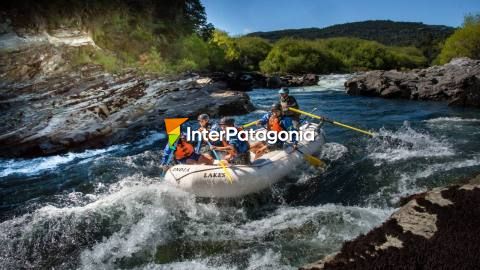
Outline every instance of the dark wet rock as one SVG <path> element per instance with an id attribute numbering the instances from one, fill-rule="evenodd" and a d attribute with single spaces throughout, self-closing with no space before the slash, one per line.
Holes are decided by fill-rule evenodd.
<path id="1" fill-rule="evenodd" d="M 297 87 L 310 86 L 317 85 L 319 76 L 315 74 L 305 74 L 303 75 L 294 75 L 274 76 L 270 76 L 266 78 L 265 88 L 269 88 L 292 87 Z"/>
<path id="2" fill-rule="evenodd" d="M 205 76 L 211 77 L 215 81 L 226 82 L 228 88 L 237 91 L 250 91 L 254 88 L 260 88 L 265 87 L 266 83 L 266 78 L 262 74 L 254 72 L 217 72 L 210 74 L 205 74 Z"/>
<path id="3" fill-rule="evenodd" d="M 256 72 L 217 72 L 210 74 L 202 74 L 209 77 L 216 81 L 226 82 L 228 88 L 238 91 L 249 91 L 255 88 L 267 88 L 274 89 L 282 87 L 297 87 L 317 85 L 319 76 L 315 74 L 295 75 L 290 75 L 278 76 L 274 75 L 270 76 L 266 76 Z"/>
<path id="4" fill-rule="evenodd" d="M 480 60 L 474 60 L 466 58 L 458 58 L 445 65 L 441 66 L 435 66 L 425 69 L 404 72 L 392 70 L 390 71 L 373 71 L 364 73 L 356 76 L 348 80 L 344 83 L 348 93 L 352 95 L 375 96 L 386 98 L 397 98 L 417 100 L 423 100 L 446 101 L 451 105 L 460 106 L 469 106 L 480 107 Z"/>
<path id="5" fill-rule="evenodd" d="M 300 269 L 477 269 L 480 264 L 478 253 L 480 249 L 480 190 L 480 175 L 466 184 L 434 189 L 424 193 L 413 195 L 403 200 L 404 205 L 379 227 L 344 244 L 339 253 L 328 256 L 319 261 L 303 267 Z"/>

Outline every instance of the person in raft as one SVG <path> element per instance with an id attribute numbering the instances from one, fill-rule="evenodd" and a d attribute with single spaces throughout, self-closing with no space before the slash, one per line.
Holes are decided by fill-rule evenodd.
<path id="1" fill-rule="evenodd" d="M 280 104 L 282 108 L 282 112 L 284 116 L 286 116 L 290 117 L 295 128 L 299 128 L 300 120 L 300 116 L 299 114 L 289 110 L 288 108 L 292 108 L 299 109 L 299 106 L 296 100 L 293 96 L 289 95 L 289 89 L 286 87 L 282 87 L 278 92 L 280 96 L 279 99 Z"/>
<path id="2" fill-rule="evenodd" d="M 212 150 L 223 151 L 227 153 L 224 158 L 229 164 L 238 165 L 246 165 L 250 164 L 250 157 L 249 144 L 247 141 L 243 141 L 238 138 L 231 138 L 228 142 L 224 137 L 222 140 L 222 146 L 212 146 Z M 235 123 L 234 119 L 230 118 L 223 117 L 220 121 L 219 125 L 222 130 L 226 130 L 227 127 L 235 127 Z"/>
<path id="3" fill-rule="evenodd" d="M 257 125 L 261 125 L 265 127 L 268 131 L 277 131 L 275 132 L 285 131 L 296 130 L 290 117 L 283 114 L 282 106 L 276 103 L 271 106 L 271 112 L 266 114 L 258 121 Z M 266 142 L 255 142 L 250 149 L 255 155 L 254 161 L 267 152 L 276 150 L 283 149 L 284 142 L 279 140 L 273 144 L 269 144 Z M 296 138 L 292 138 L 293 147 L 296 148 L 298 143 Z"/>
<path id="4" fill-rule="evenodd" d="M 216 124 L 211 122 L 208 114 L 200 114 L 197 119 L 198 120 L 199 126 L 198 131 L 205 131 L 209 132 L 213 130 L 218 131 L 220 131 L 220 127 Z M 203 141 L 198 141 L 196 147 L 195 152 L 198 153 L 206 153 L 213 157 L 211 150 L 207 142 Z M 211 141 L 209 142 L 213 145 L 219 146 L 222 145 L 222 142 L 218 140 L 219 141 Z"/>
<path id="5" fill-rule="evenodd" d="M 171 155 L 173 155 L 172 160 L 179 164 L 205 164 L 209 165 L 213 164 L 213 158 L 206 154 L 199 154 L 195 152 L 193 145 L 189 143 L 186 139 L 186 134 L 182 133 L 175 146 L 173 153 L 171 147 L 167 144 L 165 148 L 162 163 L 165 170 L 170 166 L 169 161 Z"/>

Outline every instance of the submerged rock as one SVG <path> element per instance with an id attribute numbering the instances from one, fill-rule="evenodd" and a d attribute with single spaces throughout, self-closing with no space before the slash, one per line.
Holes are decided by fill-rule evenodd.
<path id="1" fill-rule="evenodd" d="M 480 175 L 466 184 L 434 189 L 425 193 L 417 194 L 405 199 L 406 203 L 389 218 L 384 224 L 365 235 L 362 235 L 351 241 L 346 242 L 339 253 L 328 256 L 319 261 L 303 267 L 300 269 L 459 269 L 477 269 L 480 264 L 480 258 L 477 253 L 480 247 L 480 182 Z"/>
<path id="2" fill-rule="evenodd" d="M 441 66 L 435 66 L 424 69 L 405 72 L 397 71 L 393 70 L 389 71 L 373 71 L 364 73 L 356 76 L 348 80 L 344 83 L 348 93 L 352 95 L 377 96 L 387 98 L 399 98 L 417 100 L 424 100 L 447 101 L 449 105 L 464 106 L 471 106 L 480 107 L 480 60 L 474 60 L 467 58 L 458 58 L 445 65 Z"/>

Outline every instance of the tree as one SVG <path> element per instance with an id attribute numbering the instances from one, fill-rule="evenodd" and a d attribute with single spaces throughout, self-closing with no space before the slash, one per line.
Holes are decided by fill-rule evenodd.
<path id="1" fill-rule="evenodd" d="M 474 59 L 480 59 L 480 14 L 478 15 L 470 15 L 465 17 L 464 22 L 461 28 L 457 29 L 446 41 L 444 46 L 437 60 L 438 63 L 443 64 L 449 62 L 452 58 L 459 57 L 468 57 Z"/>
<path id="2" fill-rule="evenodd" d="M 259 70 L 259 63 L 266 58 L 272 47 L 270 43 L 264 39 L 257 37 L 241 37 L 236 39 L 235 38 L 236 43 L 239 53 L 239 57 L 238 61 L 241 68 L 247 70 Z"/>
<path id="3" fill-rule="evenodd" d="M 314 41 L 287 39 L 277 41 L 265 60 L 260 63 L 261 71 L 267 73 L 326 73 L 341 70 L 342 68 L 342 64 L 340 60 L 335 57 L 330 53 L 319 46 Z"/>

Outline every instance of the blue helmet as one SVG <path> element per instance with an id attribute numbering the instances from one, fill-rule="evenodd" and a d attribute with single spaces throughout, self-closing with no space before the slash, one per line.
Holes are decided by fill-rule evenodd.
<path id="1" fill-rule="evenodd" d="M 289 89 L 287 87 L 283 87 L 277 92 L 280 94 L 289 94 Z"/>

